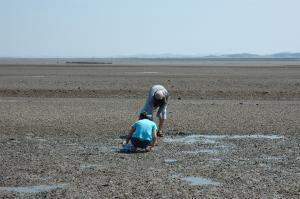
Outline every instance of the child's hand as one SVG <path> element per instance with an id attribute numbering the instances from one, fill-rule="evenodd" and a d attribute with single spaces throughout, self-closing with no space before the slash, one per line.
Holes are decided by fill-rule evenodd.
<path id="1" fill-rule="evenodd" d="M 151 146 L 150 146 L 146 148 L 146 151 L 149 152 L 153 151 L 153 147 Z"/>

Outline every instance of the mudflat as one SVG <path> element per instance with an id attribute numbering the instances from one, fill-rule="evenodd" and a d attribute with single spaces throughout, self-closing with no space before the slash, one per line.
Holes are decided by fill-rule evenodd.
<path id="1" fill-rule="evenodd" d="M 273 60 L 149 60 L 109 60 L 110 64 L 66 64 L 59 61 L 35 62 L 6 62 L 0 65 L 0 198 L 192 198 L 300 198 L 300 61 Z M 162 84 L 170 91 L 171 99 L 168 108 L 168 118 L 165 125 L 165 137 L 158 140 L 158 145 L 152 153 L 119 153 L 122 141 L 127 134 L 132 123 L 137 120 L 138 113 L 144 102 L 149 88 L 155 84 Z"/>

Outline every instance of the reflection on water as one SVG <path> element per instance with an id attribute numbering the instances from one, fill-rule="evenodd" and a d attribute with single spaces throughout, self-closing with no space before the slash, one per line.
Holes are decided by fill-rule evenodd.
<path id="1" fill-rule="evenodd" d="M 0 192 L 6 191 L 7 192 L 27 193 L 33 193 L 46 192 L 55 189 L 61 189 L 65 187 L 67 185 L 65 184 L 54 184 L 50 185 L 38 185 L 34 186 L 20 187 L 0 187 Z"/>
<path id="2" fill-rule="evenodd" d="M 222 183 L 216 182 L 215 182 L 207 178 L 199 177 L 195 177 L 192 176 L 188 177 L 184 177 L 180 179 L 183 180 L 187 182 L 191 185 L 212 185 L 217 186 L 221 184 Z"/>

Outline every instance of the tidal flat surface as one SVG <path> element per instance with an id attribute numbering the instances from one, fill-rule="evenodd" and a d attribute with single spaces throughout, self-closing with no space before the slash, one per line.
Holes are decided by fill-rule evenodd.
<path id="1" fill-rule="evenodd" d="M 43 64 L 0 64 L 0 198 L 96 198 L 244 198 L 300 198 L 300 182 L 300 67 L 299 62 L 233 62 L 206 61 L 189 63 L 183 62 L 176 63 L 144 64 L 137 62 L 133 64 L 87 65 Z M 151 153 L 119 153 L 123 141 L 143 104 L 149 88 L 152 84 L 162 84 L 171 92 L 171 99 L 168 109 L 168 119 L 165 124 L 165 138 L 158 138 L 158 146 Z M 192 184 L 200 178 L 211 180 L 219 185 L 210 185 Z M 38 189 L 62 184 L 67 186 L 45 189 Z M 19 191 L 23 189 L 31 191 Z"/>

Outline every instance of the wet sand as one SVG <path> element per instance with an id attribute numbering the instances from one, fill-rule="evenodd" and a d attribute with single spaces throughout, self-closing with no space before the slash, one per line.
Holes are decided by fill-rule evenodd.
<path id="1" fill-rule="evenodd" d="M 77 65 L 48 63 L 38 64 L 0 64 L 0 197 L 8 198 L 144 198 L 300 198 L 300 192 L 300 77 L 300 61 L 210 61 L 154 62 L 149 61 L 144 63 L 119 62 L 108 65 Z M 154 152 L 131 154 L 118 153 L 122 139 L 127 133 L 132 123 L 136 120 L 149 88 L 152 84 L 162 84 L 171 92 L 171 99 L 168 109 L 168 118 L 165 128 L 166 137 L 159 139 Z"/>

